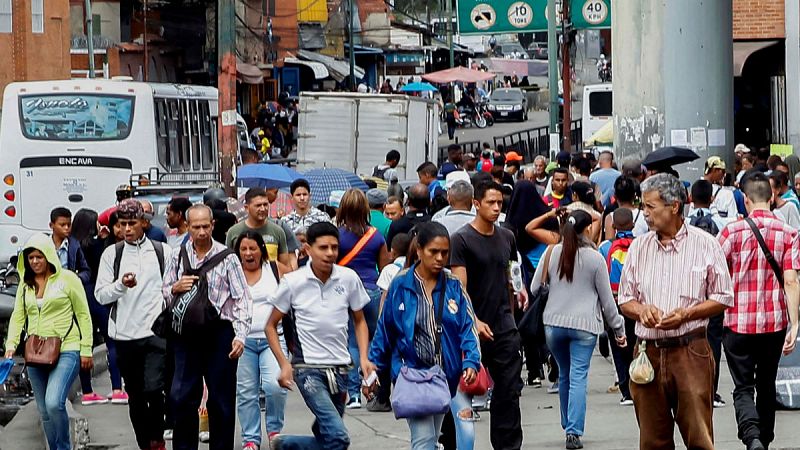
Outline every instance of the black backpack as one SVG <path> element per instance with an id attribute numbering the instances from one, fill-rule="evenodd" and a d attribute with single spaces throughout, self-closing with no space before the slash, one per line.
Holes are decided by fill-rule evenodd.
<path id="1" fill-rule="evenodd" d="M 690 225 L 697 227 L 713 236 L 717 236 L 720 230 L 714 221 L 712 215 L 706 214 L 702 211 L 698 211 L 698 214 L 690 219 Z"/>
<path id="2" fill-rule="evenodd" d="M 170 308 L 172 319 L 171 323 L 173 332 L 180 336 L 197 335 L 207 330 L 207 326 L 219 319 L 219 314 L 214 305 L 210 302 L 208 294 L 208 285 L 206 274 L 234 252 L 229 249 L 226 249 L 208 259 L 204 264 L 197 268 L 192 269 L 185 246 L 181 246 L 179 258 L 182 262 L 184 275 L 193 275 L 199 277 L 190 290 L 178 296 L 174 299 Z"/>
<path id="3" fill-rule="evenodd" d="M 372 176 L 378 178 L 382 180 L 384 180 L 384 176 L 387 171 L 388 171 L 389 167 L 381 168 L 379 167 L 381 166 L 375 166 L 373 170 L 373 172 Z"/>

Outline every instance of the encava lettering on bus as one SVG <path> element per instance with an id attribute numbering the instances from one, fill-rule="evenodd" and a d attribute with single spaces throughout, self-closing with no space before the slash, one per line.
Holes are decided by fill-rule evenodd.
<path id="1" fill-rule="evenodd" d="M 78 166 L 89 165 L 89 166 L 93 165 L 93 161 L 91 157 L 59 157 L 59 165 L 72 166 Z"/>

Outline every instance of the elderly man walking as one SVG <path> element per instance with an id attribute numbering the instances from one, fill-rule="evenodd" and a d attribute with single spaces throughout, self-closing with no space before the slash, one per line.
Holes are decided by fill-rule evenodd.
<path id="1" fill-rule="evenodd" d="M 638 338 L 637 349 L 642 344 L 655 372 L 654 380 L 646 384 L 631 383 L 630 388 L 640 429 L 640 448 L 644 450 L 674 449 L 673 432 L 677 423 L 685 445 L 692 449 L 714 450 L 712 415 L 714 364 L 712 352 L 706 337 L 708 318 L 722 312 L 733 304 L 732 282 L 722 248 L 713 236 L 686 223 L 682 214 L 687 198 L 685 189 L 679 180 L 671 175 L 659 174 L 648 179 L 641 185 L 644 201 L 644 213 L 651 231 L 632 242 L 622 274 L 619 291 L 619 304 L 624 315 L 637 321 L 635 331 Z"/>
<path id="2" fill-rule="evenodd" d="M 773 441 L 776 405 L 776 377 L 781 354 L 791 353 L 795 348 L 798 331 L 798 310 L 800 303 L 800 289 L 797 272 L 800 267 L 800 248 L 797 231 L 779 220 L 770 210 L 770 201 L 773 195 L 768 177 L 760 173 L 745 175 L 743 186 L 748 217 L 743 221 L 734 222 L 723 229 L 719 237 L 734 282 L 735 304 L 725 315 L 723 339 L 727 361 L 735 387 L 733 394 L 739 437 L 749 450 L 763 450 Z"/>

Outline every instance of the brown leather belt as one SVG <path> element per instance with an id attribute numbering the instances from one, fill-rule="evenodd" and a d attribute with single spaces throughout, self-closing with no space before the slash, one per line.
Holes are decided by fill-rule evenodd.
<path id="1" fill-rule="evenodd" d="M 685 346 L 697 339 L 706 338 L 706 328 L 699 328 L 681 336 L 677 337 L 667 338 L 648 340 L 648 343 L 652 343 L 653 346 L 657 348 L 672 348 Z"/>

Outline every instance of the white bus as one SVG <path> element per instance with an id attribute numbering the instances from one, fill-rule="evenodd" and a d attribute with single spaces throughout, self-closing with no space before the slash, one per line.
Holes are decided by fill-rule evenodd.
<path id="1" fill-rule="evenodd" d="M 216 121 L 218 114 L 218 94 L 216 88 L 211 87 L 109 80 L 75 80 L 12 83 L 5 88 L 0 132 L 0 262 L 8 261 L 33 232 L 48 229 L 49 213 L 53 207 L 65 206 L 74 212 L 81 208 L 89 208 L 99 212 L 114 204 L 116 187 L 130 182 L 132 176 L 143 173 L 166 180 L 208 183 L 217 178 L 218 166 Z"/>
<path id="2" fill-rule="evenodd" d="M 591 85 L 584 86 L 582 105 L 582 142 L 586 142 L 592 135 L 605 125 L 608 121 L 613 119 L 613 92 L 611 83 Z"/>

